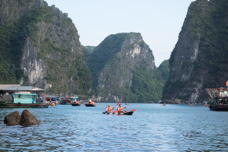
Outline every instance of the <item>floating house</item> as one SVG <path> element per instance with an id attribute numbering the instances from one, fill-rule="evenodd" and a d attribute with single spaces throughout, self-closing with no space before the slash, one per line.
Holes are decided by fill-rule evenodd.
<path id="1" fill-rule="evenodd" d="M 4 85 L 6 84 L 1 84 L 0 86 L 0 90 L 1 102 L 0 100 L 1 105 L 0 107 L 3 108 L 22 108 L 27 107 L 25 108 L 33 107 L 33 108 L 37 107 L 41 108 L 42 107 L 46 107 L 46 104 L 37 102 L 36 103 L 38 95 L 44 92 L 46 90 L 39 88 L 38 88 L 31 86 L 23 86 L 16 84 Z"/>

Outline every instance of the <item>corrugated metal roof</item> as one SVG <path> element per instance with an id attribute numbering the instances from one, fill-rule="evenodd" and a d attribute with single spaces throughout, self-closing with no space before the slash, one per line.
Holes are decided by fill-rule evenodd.
<path id="1" fill-rule="evenodd" d="M 0 84 L 0 90 L 4 90 L 6 88 L 14 86 L 18 86 L 17 87 L 21 85 L 19 84 Z"/>
<path id="2" fill-rule="evenodd" d="M 7 91 L 44 91 L 44 89 L 38 88 L 31 86 L 27 86 L 13 85 L 0 85 L 0 90 Z"/>
<path id="3" fill-rule="evenodd" d="M 5 90 L 18 91 L 28 91 L 33 89 L 33 87 L 31 86 L 11 86 L 4 89 Z"/>

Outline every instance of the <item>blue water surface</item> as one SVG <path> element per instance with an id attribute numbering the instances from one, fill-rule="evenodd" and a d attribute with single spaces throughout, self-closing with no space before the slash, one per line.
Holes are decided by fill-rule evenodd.
<path id="1" fill-rule="evenodd" d="M 41 120 L 41 125 L 29 127 L 13 126 L 5 126 L 3 122 L 4 116 L 16 110 L 20 112 L 24 109 L 0 109 L 0 151 L 76 151 L 83 151 L 128 152 L 128 151 L 137 152 L 143 151 L 148 152 L 194 152 L 203 151 L 207 152 L 211 151 L 228 152 L 228 112 L 218 112 L 210 111 L 207 107 L 201 106 L 169 105 L 163 106 L 159 104 L 133 104 L 125 105 L 129 110 L 134 109 L 138 110 L 131 116 L 126 116 L 106 115 L 102 114 L 107 103 L 98 103 L 96 107 L 86 107 L 82 105 L 79 107 L 74 107 L 70 105 L 59 105 L 55 107 L 51 107 L 42 109 L 29 109 L 31 113 Z"/>

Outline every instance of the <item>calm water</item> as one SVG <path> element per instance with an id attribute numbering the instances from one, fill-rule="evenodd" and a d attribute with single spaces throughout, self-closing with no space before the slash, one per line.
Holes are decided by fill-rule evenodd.
<path id="1" fill-rule="evenodd" d="M 21 111 L 24 109 L 0 109 L 0 151 L 105 151 L 109 152 L 132 151 L 136 152 L 139 151 L 172 152 L 195 151 L 211 151 L 228 152 L 228 112 L 217 112 L 209 111 L 208 107 L 198 106 L 193 106 L 171 105 L 162 106 L 157 104 L 133 104 L 127 105 L 128 109 L 137 109 L 133 116 L 125 116 L 105 115 L 101 114 L 106 104 L 97 104 L 97 107 L 86 107 L 83 105 L 79 107 L 73 107 L 69 105 L 60 105 L 55 107 L 51 107 L 47 109 L 29 109 L 42 123 L 38 126 L 34 126 L 25 128 L 20 126 L 6 127 L 2 121 L 5 115 L 16 110 Z"/>

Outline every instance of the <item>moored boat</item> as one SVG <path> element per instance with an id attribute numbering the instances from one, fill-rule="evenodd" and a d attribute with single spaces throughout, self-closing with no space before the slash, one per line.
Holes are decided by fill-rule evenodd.
<path id="1" fill-rule="evenodd" d="M 228 104 L 223 104 L 225 105 L 211 105 L 209 106 L 210 110 L 217 111 L 228 111 Z"/>
<path id="2" fill-rule="evenodd" d="M 207 89 L 207 91 L 210 97 L 211 97 L 211 101 L 209 102 L 209 106 L 210 110 L 217 111 L 228 111 L 228 88 L 209 88 L 211 89 Z"/>
<path id="3" fill-rule="evenodd" d="M 60 101 L 60 104 L 65 105 L 70 105 L 71 103 L 71 99 L 70 98 L 66 98 L 62 97 Z"/>

